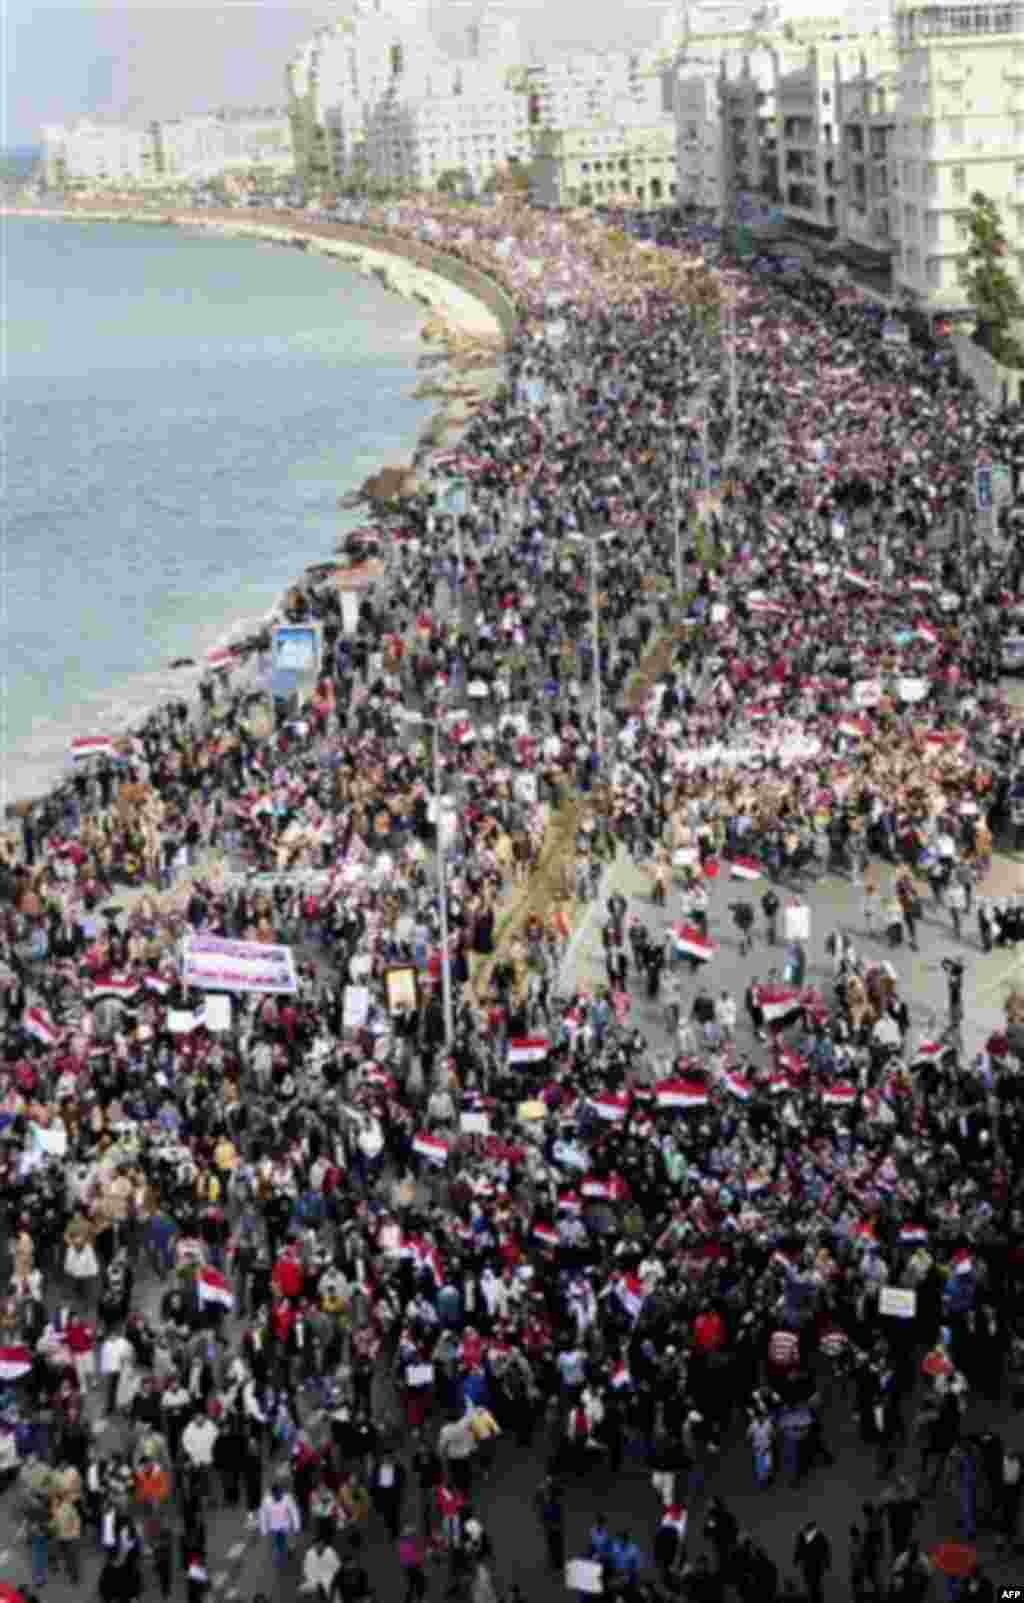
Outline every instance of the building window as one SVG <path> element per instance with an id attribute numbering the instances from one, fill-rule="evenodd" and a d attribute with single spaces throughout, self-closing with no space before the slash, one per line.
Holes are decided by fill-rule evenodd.
<path id="1" fill-rule="evenodd" d="M 964 137 L 964 121 L 962 117 L 953 117 L 946 120 L 949 139 L 951 143 L 958 144 L 963 143 Z"/>
<path id="2" fill-rule="evenodd" d="M 953 193 L 958 196 L 964 195 L 966 191 L 966 170 L 962 165 L 956 165 L 951 170 L 951 181 Z"/>
<path id="3" fill-rule="evenodd" d="M 926 268 L 926 275 L 929 288 L 938 289 L 942 287 L 943 271 L 943 263 L 940 257 L 932 256 L 927 259 Z"/>
<path id="4" fill-rule="evenodd" d="M 935 212 L 928 212 L 925 217 L 925 238 L 927 243 L 934 245 L 939 242 L 940 224 L 939 214 Z"/>

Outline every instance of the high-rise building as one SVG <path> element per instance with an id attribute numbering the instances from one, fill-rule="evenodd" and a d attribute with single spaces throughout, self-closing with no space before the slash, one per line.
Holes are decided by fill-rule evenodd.
<path id="1" fill-rule="evenodd" d="M 892 217 L 897 246 L 893 268 L 894 281 L 913 304 L 927 313 L 967 311 L 958 271 L 967 236 L 962 214 L 973 191 L 981 191 L 999 206 L 1008 238 L 1018 243 L 1005 262 L 1019 277 L 1024 277 L 1024 13 L 1021 4 L 971 0 L 952 6 L 914 0 L 897 0 L 895 15 L 898 74 L 890 174 L 893 190 Z"/>
<path id="2" fill-rule="evenodd" d="M 355 0 L 346 16 L 319 30 L 288 64 L 287 81 L 298 167 L 316 188 L 336 187 L 349 181 L 429 188 L 447 174 L 462 173 L 478 189 L 511 157 L 522 160 L 529 152 L 527 100 L 513 82 L 519 47 L 515 25 L 484 10 L 471 35 L 469 59 L 457 60 L 441 49 L 430 33 L 429 7 L 412 0 Z"/>
<path id="3" fill-rule="evenodd" d="M 100 186 L 135 185 L 152 177 L 155 155 L 151 130 L 84 118 L 69 125 L 47 125 L 42 130 L 43 166 L 47 183 L 57 188 L 69 183 L 84 183 Z"/>

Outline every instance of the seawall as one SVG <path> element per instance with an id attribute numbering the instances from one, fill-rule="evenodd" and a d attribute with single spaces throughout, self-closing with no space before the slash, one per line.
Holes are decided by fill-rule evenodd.
<path id="1" fill-rule="evenodd" d="M 231 237 L 250 238 L 319 252 L 373 274 L 394 293 L 428 306 L 457 332 L 471 338 L 495 340 L 512 336 L 520 323 L 515 305 L 499 284 L 457 257 L 431 247 L 428 243 L 353 224 L 286 219 L 276 212 L 199 211 L 81 206 L 64 208 L 2 207 L 0 214 L 80 222 L 94 221 L 197 228 Z"/>

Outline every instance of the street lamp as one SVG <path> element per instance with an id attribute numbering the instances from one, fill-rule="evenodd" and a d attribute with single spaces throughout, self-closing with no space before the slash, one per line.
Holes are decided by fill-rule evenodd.
<path id="1" fill-rule="evenodd" d="M 451 965 L 449 943 L 447 892 L 447 873 L 442 823 L 442 799 L 441 790 L 439 740 L 441 721 L 439 717 L 430 717 L 403 707 L 397 716 L 406 724 L 422 726 L 431 730 L 436 849 L 436 867 L 439 901 L 443 1019 L 446 1051 L 451 1052 L 454 1037 Z"/>
<path id="2" fill-rule="evenodd" d="M 594 673 L 596 728 L 596 749 L 599 775 L 603 769 L 602 689 L 600 666 L 599 608 L 598 599 L 598 567 L 599 545 L 616 539 L 616 531 L 610 530 L 598 535 L 589 537 L 581 534 L 571 534 L 569 538 L 588 547 L 590 554 L 592 650 L 594 659 Z"/>

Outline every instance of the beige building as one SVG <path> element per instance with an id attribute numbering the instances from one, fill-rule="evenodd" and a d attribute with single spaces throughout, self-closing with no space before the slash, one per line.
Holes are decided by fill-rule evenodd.
<path id="1" fill-rule="evenodd" d="M 843 183 L 839 211 L 839 240 L 849 254 L 869 266 L 887 266 L 894 250 L 894 198 L 890 169 L 896 113 L 897 74 L 895 69 L 871 75 L 866 60 L 862 58 L 858 75 L 841 83 L 840 118 Z"/>
<path id="2" fill-rule="evenodd" d="M 530 194 L 535 204 L 556 208 L 588 204 L 656 208 L 676 205 L 675 125 L 667 119 L 649 126 L 607 123 L 560 131 L 548 130 L 538 136 L 530 169 Z"/>
<path id="3" fill-rule="evenodd" d="M 62 187 L 67 184 L 82 184 L 102 188 L 135 185 L 151 180 L 154 171 L 155 149 L 151 130 L 118 123 L 106 123 L 83 118 L 70 125 L 47 125 L 42 130 L 43 168 L 47 184 L 52 187 Z"/>
<path id="4" fill-rule="evenodd" d="M 895 284 L 910 302 L 929 315 L 968 310 L 957 269 L 966 241 L 961 215 L 972 192 L 980 190 L 999 206 L 1011 249 L 1007 264 L 1024 278 L 1024 7 L 973 0 L 954 6 L 898 1 L 895 14 L 898 61 L 898 93 L 890 173 L 899 204 L 893 207 L 893 230 L 897 245 L 893 270 Z"/>

